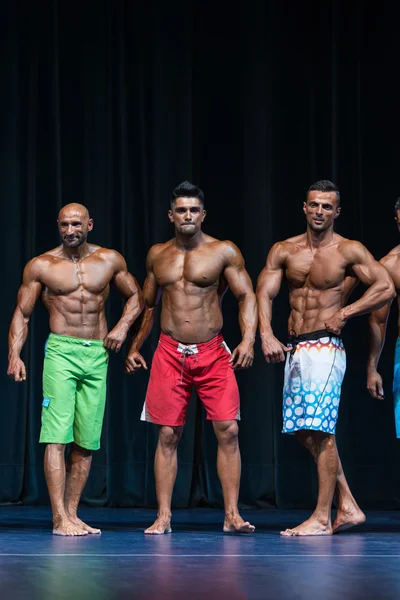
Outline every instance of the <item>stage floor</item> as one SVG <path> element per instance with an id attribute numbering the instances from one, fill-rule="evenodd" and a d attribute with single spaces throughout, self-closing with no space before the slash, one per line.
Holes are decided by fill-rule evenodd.
<path id="1" fill-rule="evenodd" d="M 243 600 L 247 599 L 308 600 L 315 598 L 323 600 L 387 600 L 400 599 L 400 512 L 369 512 L 366 524 L 352 530 L 331 537 L 309 538 L 281 538 L 278 531 L 289 526 L 294 526 L 310 515 L 304 511 L 243 511 L 243 515 L 257 526 L 255 534 L 244 536 L 221 533 L 223 511 L 207 509 L 181 510 L 174 511 L 173 534 L 161 536 L 145 536 L 142 531 L 154 519 L 155 511 L 134 509 L 82 509 L 80 514 L 88 523 L 102 528 L 102 535 L 79 538 L 51 536 L 49 508 L 0 507 L 0 599 L 5 600 L 23 598 L 53 600 L 63 599 L 84 600 L 132 599 L 137 600 Z"/>

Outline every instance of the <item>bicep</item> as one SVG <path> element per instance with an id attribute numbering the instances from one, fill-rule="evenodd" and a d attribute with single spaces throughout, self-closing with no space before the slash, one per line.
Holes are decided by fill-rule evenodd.
<path id="1" fill-rule="evenodd" d="M 28 281 L 24 281 L 20 288 L 18 292 L 17 301 L 17 307 L 22 313 L 24 317 L 29 317 L 32 312 L 36 302 L 40 295 L 42 290 L 42 286 L 40 282 L 33 280 Z"/>
<path id="2" fill-rule="evenodd" d="M 275 298 L 279 291 L 282 283 L 284 262 L 280 252 L 279 245 L 275 244 L 270 251 L 267 258 L 265 267 L 260 274 L 257 281 L 257 295 L 262 298 L 273 299 Z"/>
<path id="3" fill-rule="evenodd" d="M 352 270 L 359 280 L 363 283 L 369 286 L 380 281 L 392 282 L 391 278 L 387 270 L 383 265 L 376 261 L 366 248 L 357 249 L 353 258 Z"/>
<path id="4" fill-rule="evenodd" d="M 224 272 L 224 276 L 226 281 L 235 297 L 238 299 L 249 293 L 253 293 L 253 287 L 251 279 L 243 264 L 236 266 L 230 265 L 225 268 Z"/>
<path id="5" fill-rule="evenodd" d="M 137 281 L 130 272 L 125 269 L 118 272 L 114 277 L 113 282 L 116 288 L 121 294 L 125 298 L 127 299 L 133 296 L 141 293 L 140 287 Z"/>
<path id="6" fill-rule="evenodd" d="M 156 278 L 153 271 L 148 271 L 146 279 L 143 286 L 143 294 L 146 308 L 154 308 L 158 302 L 161 294 L 161 288 L 158 286 Z"/>

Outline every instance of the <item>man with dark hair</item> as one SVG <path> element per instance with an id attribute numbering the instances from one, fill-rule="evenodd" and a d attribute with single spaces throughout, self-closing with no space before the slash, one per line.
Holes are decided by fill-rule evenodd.
<path id="1" fill-rule="evenodd" d="M 284 536 L 329 535 L 363 522 L 365 518 L 350 491 L 339 459 L 335 437 L 341 386 L 346 366 L 346 355 L 340 333 L 348 319 L 383 306 L 391 300 L 394 294 L 394 287 L 386 270 L 378 263 L 361 243 L 344 238 L 334 232 L 334 221 L 340 214 L 339 191 L 332 182 L 320 181 L 310 187 L 303 205 L 307 226 L 305 233 L 275 244 L 269 252 L 265 267 L 258 279 L 257 292 L 262 349 L 268 364 L 286 360 L 283 396 L 283 432 L 294 434 L 301 444 L 310 451 L 316 461 L 318 470 L 319 490 L 317 506 L 311 518 L 295 528 L 283 531 Z M 284 275 L 288 281 L 291 312 L 288 324 L 289 340 L 286 346 L 275 337 L 271 325 L 273 301 L 279 291 Z M 346 302 L 358 279 L 370 287 L 358 301 L 346 306 Z M 338 514 L 332 527 L 331 518 L 332 498 L 336 490 Z"/>
<path id="2" fill-rule="evenodd" d="M 371 313 L 369 320 L 369 354 L 367 364 L 367 387 L 372 397 L 380 400 L 384 399 L 384 394 L 382 378 L 377 369 L 380 356 L 385 340 L 386 330 L 390 307 L 390 303 Z M 398 325 L 398 338 L 396 344 L 394 364 L 394 369 L 393 390 L 395 419 L 396 437 L 400 439 L 400 312 L 399 310 Z M 388 271 L 394 283 L 396 291 L 399 308 L 400 304 L 400 245 L 398 245 L 379 261 Z M 400 233 L 400 198 L 398 198 L 394 207 L 394 217 Z"/>
<path id="3" fill-rule="evenodd" d="M 99 449 L 106 397 L 106 382 L 108 363 L 108 350 L 119 351 L 132 324 L 143 308 L 142 294 L 134 277 L 128 272 L 125 260 L 119 253 L 87 242 L 88 233 L 93 229 L 93 222 L 85 206 L 74 203 L 63 207 L 59 213 L 58 228 L 63 244 L 33 259 L 26 265 L 9 331 L 9 354 L 8 375 L 17 382 L 26 381 L 26 367 L 19 356 L 28 334 L 28 323 L 36 302 L 40 296 L 49 312 L 51 333 L 46 344 L 43 378 L 42 426 L 39 441 L 46 444 L 44 468 L 52 509 L 54 534 L 66 536 L 78 536 L 101 532 L 89 526 L 77 517 L 79 500 L 89 474 L 93 450 Z M 104 308 L 111 283 L 126 300 L 122 317 L 109 334 Z M 66 465 L 64 458 L 65 446 L 72 443 Z"/>
<path id="4" fill-rule="evenodd" d="M 153 359 L 142 419 L 159 425 L 159 439 L 155 457 L 155 475 L 158 506 L 158 517 L 153 525 L 144 532 L 150 534 L 162 534 L 171 532 L 171 497 L 177 473 L 177 446 L 183 430 L 191 389 L 193 384 L 207 412 L 207 419 L 212 421 L 218 444 L 217 468 L 222 487 L 225 509 L 224 531 L 250 533 L 255 528 L 241 518 L 237 506 L 240 478 L 240 458 L 237 421 L 240 417 L 239 394 L 234 371 L 250 367 L 253 361 L 253 348 L 257 323 L 256 301 L 251 281 L 245 269 L 243 258 L 238 248 L 230 241 L 220 241 L 203 233 L 202 226 L 205 216 L 203 192 L 185 181 L 174 190 L 169 219 L 175 229 L 175 237 L 167 242 L 153 246 L 147 255 L 147 276 L 143 290 L 145 306 L 140 328 L 132 343 L 126 362 L 126 373 L 133 373 L 148 366 L 139 351 L 152 328 L 156 304 L 162 295 L 161 327 L 162 333 Z M 243 340 L 231 354 L 221 334 L 223 321 L 220 303 L 229 285 L 239 304 L 239 321 Z"/>
<path id="5" fill-rule="evenodd" d="M 194 185 L 187 181 L 184 181 L 175 188 L 172 193 L 171 200 L 171 208 L 177 199 L 181 197 L 196 198 L 198 199 L 202 207 L 204 208 L 204 195 L 202 191 L 198 186 Z"/>
<path id="6" fill-rule="evenodd" d="M 336 194 L 337 207 L 340 205 L 340 193 L 337 185 L 332 182 L 328 180 L 321 180 L 316 182 L 310 186 L 307 192 L 306 197 L 307 199 L 309 192 L 316 191 L 324 193 L 333 192 Z"/>

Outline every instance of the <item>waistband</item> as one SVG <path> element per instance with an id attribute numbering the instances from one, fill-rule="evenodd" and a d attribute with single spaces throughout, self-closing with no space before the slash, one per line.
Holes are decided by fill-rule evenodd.
<path id="1" fill-rule="evenodd" d="M 297 335 L 294 330 L 290 331 L 288 337 L 288 343 L 294 345 L 298 344 L 305 341 L 315 341 L 325 337 L 334 338 L 338 340 L 342 341 L 338 335 L 331 332 L 326 329 L 317 330 L 312 332 L 305 333 Z"/>
<path id="2" fill-rule="evenodd" d="M 159 340 L 159 343 L 172 349 L 174 349 L 178 352 L 189 353 L 189 354 L 196 353 L 201 353 L 205 351 L 209 350 L 222 344 L 224 341 L 222 334 L 220 333 L 215 336 L 206 342 L 191 344 L 180 342 L 161 332 Z"/>
<path id="3" fill-rule="evenodd" d="M 77 337 L 65 336 L 58 334 L 50 333 L 49 336 L 48 341 L 55 341 L 60 342 L 64 344 L 73 345 L 73 344 L 87 346 L 104 346 L 104 340 L 80 338 Z"/>

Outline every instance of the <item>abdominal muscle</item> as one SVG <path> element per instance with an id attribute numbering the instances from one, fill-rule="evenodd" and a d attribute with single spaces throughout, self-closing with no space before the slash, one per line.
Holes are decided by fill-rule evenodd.
<path id="1" fill-rule="evenodd" d="M 219 296 L 214 288 L 210 293 L 204 293 L 190 295 L 163 291 L 162 302 L 161 325 L 162 331 L 174 339 L 183 343 L 200 343 L 207 342 L 220 332 L 223 325 L 223 321 Z"/>
<path id="2" fill-rule="evenodd" d="M 325 290 L 318 290 L 306 287 L 298 289 L 290 290 L 290 300 L 291 312 L 289 317 L 288 326 L 289 331 L 294 331 L 297 335 L 325 329 L 325 322 L 341 309 L 344 305 L 343 300 L 342 287 Z"/>

